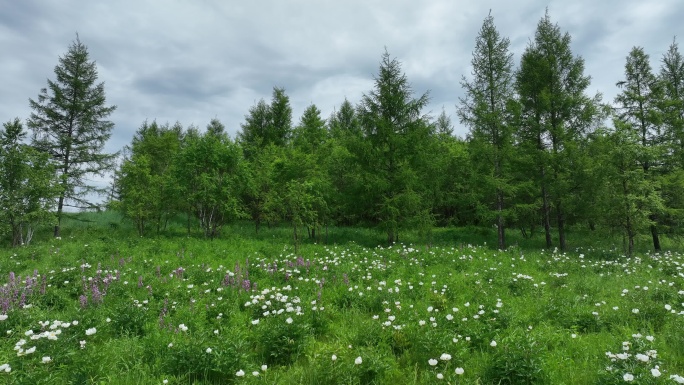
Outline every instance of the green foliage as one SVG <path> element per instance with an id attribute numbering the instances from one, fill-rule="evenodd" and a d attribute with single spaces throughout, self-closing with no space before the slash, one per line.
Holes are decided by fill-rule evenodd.
<path id="1" fill-rule="evenodd" d="M 488 383 L 499 384 L 544 384 L 549 383 L 547 374 L 544 372 L 543 361 L 543 349 L 539 342 L 531 335 L 523 331 L 517 331 L 503 338 L 495 347 L 496 351 L 491 358 L 487 366 L 483 377 Z"/>
<path id="2" fill-rule="evenodd" d="M 13 121 L 2 124 L 4 129 L 0 130 L 0 231 L 11 235 L 11 246 L 27 245 L 31 242 L 36 226 L 47 223 L 52 224 L 55 218 L 51 210 L 55 199 L 60 193 L 54 173 L 54 167 L 49 161 L 47 154 L 39 152 L 22 142 L 26 135 L 22 125 L 18 118 Z"/>
<path id="3" fill-rule="evenodd" d="M 57 223 L 54 236 L 59 236 L 63 209 L 65 205 L 77 208 L 93 208 L 98 206 L 90 201 L 90 194 L 104 191 L 90 184 L 89 178 L 95 175 L 101 176 L 113 169 L 116 155 L 103 153 L 104 145 L 110 137 L 114 124 L 106 119 L 114 112 L 117 106 L 107 106 L 103 83 L 96 84 L 98 76 L 95 62 L 90 60 L 87 48 L 77 37 L 65 55 L 59 58 L 59 63 L 55 68 L 56 80 L 48 80 L 48 87 L 42 89 L 37 101 L 30 99 L 30 106 L 33 111 L 27 125 L 33 130 L 33 146 L 48 154 L 55 163 L 61 187 L 57 203 Z"/>
<path id="4" fill-rule="evenodd" d="M 386 52 L 382 57 L 378 75 L 375 79 L 375 88 L 363 97 L 358 110 L 359 121 L 361 125 L 362 135 L 351 149 L 359 163 L 361 172 L 360 181 L 365 187 L 365 194 L 361 195 L 359 209 L 367 212 L 371 221 L 375 223 L 386 232 L 388 244 L 396 242 L 400 231 L 409 222 L 424 222 L 418 218 L 425 218 L 430 209 L 426 200 L 421 199 L 422 193 L 420 166 L 424 158 L 432 155 L 426 151 L 432 137 L 431 126 L 421 112 L 429 100 L 427 92 L 416 99 L 407 78 L 401 71 L 401 65 Z"/>

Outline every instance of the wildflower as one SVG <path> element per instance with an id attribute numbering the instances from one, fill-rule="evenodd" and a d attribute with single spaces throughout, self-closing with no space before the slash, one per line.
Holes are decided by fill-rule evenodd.
<path id="1" fill-rule="evenodd" d="M 257 377 L 259 376 L 259 372 L 257 371 L 253 371 L 252 374 L 253 376 Z"/>
<path id="2" fill-rule="evenodd" d="M 35 346 L 34 346 L 30 348 L 25 351 L 25 354 L 31 354 L 35 352 L 36 348 Z"/>
<path id="3" fill-rule="evenodd" d="M 624 381 L 629 382 L 630 382 L 634 380 L 634 376 L 630 373 L 625 373 L 623 376 Z"/>
<path id="4" fill-rule="evenodd" d="M 107 317 L 109 318 L 106 318 L 106 322 L 109 323 L 111 322 L 111 318 Z"/>
<path id="5" fill-rule="evenodd" d="M 644 362 L 648 362 L 649 360 L 649 356 L 639 353 L 640 354 L 636 354 L 635 357 L 638 360 Z"/>
<path id="6" fill-rule="evenodd" d="M 88 336 L 95 334 L 97 330 L 93 327 L 94 328 L 90 328 L 86 330 L 85 334 Z"/>
<path id="7" fill-rule="evenodd" d="M 266 366 L 265 364 L 261 366 L 261 370 L 264 371 L 266 371 L 268 367 L 267 368 L 267 364 Z"/>
<path id="8" fill-rule="evenodd" d="M 573 339 L 577 337 L 577 334 L 573 333 L 571 334 L 571 338 L 573 338 Z"/>
<path id="9" fill-rule="evenodd" d="M 633 314 L 637 314 L 639 313 L 639 309 L 638 308 L 634 308 L 633 310 L 632 308 L 632 312 Z"/>
<path id="10" fill-rule="evenodd" d="M 47 356 L 43 356 L 45 357 L 42 357 L 42 363 L 48 363 L 52 361 L 51 357 Z"/>
<path id="11" fill-rule="evenodd" d="M 651 342 L 654 341 L 654 337 L 649 335 L 649 336 L 644 337 L 649 341 Z"/>
<path id="12" fill-rule="evenodd" d="M 11 372 L 11 368 L 9 364 L 4 364 L 0 365 L 0 371 L 3 371 L 7 373 Z"/>
<path id="13" fill-rule="evenodd" d="M 428 362 L 430 366 L 436 366 L 438 362 L 436 359 L 429 359 Z"/>
<path id="14" fill-rule="evenodd" d="M 168 346 L 168 348 L 172 348 L 173 347 L 173 343 L 169 343 Z"/>
<path id="15" fill-rule="evenodd" d="M 464 369 L 462 367 L 458 367 L 455 369 L 455 373 L 458 375 L 463 375 L 464 373 Z"/>
<path id="16" fill-rule="evenodd" d="M 252 320 L 251 323 L 252 325 L 256 325 L 259 324 L 260 320 L 258 319 L 254 319 L 256 320 Z"/>
<path id="17" fill-rule="evenodd" d="M 444 377 L 442 373 L 438 373 L 436 377 L 438 378 L 436 379 L 442 380 Z"/>
<path id="18" fill-rule="evenodd" d="M 8 317 L 8 315 L 4 314 L 0 314 L 0 321 L 3 321 L 7 319 Z"/>
<path id="19" fill-rule="evenodd" d="M 186 332 L 188 329 L 188 327 L 184 324 L 180 324 L 179 327 L 180 330 Z"/>
<path id="20" fill-rule="evenodd" d="M 653 377 L 660 377 L 661 375 L 661 373 L 658 368 L 653 368 L 652 370 L 651 368 L 651 373 Z"/>
<path id="21" fill-rule="evenodd" d="M 79 340 L 80 348 L 83 349 L 84 349 L 86 344 L 86 341 L 84 340 L 80 341 Z"/>
<path id="22" fill-rule="evenodd" d="M 360 356 L 355 359 L 355 364 L 358 365 L 362 364 L 363 361 L 361 357 Z"/>
<path id="23" fill-rule="evenodd" d="M 497 346 L 497 342 L 494 340 L 492 340 L 490 344 L 491 347 L 495 347 Z"/>
<path id="24" fill-rule="evenodd" d="M 241 369 L 237 371 L 236 374 L 237 377 L 241 377 L 245 375 L 245 372 Z"/>
<path id="25" fill-rule="evenodd" d="M 212 349 L 211 348 L 207 348 L 206 351 L 206 353 L 210 354 L 211 352 L 212 354 Z"/>
<path id="26" fill-rule="evenodd" d="M 440 360 L 447 361 L 451 359 L 453 357 L 450 354 L 444 353 L 440 356 Z"/>
<path id="27" fill-rule="evenodd" d="M 291 324 L 292 324 L 293 320 L 291 317 L 289 317 L 286 319 L 286 323 Z"/>
<path id="28" fill-rule="evenodd" d="M 332 361 L 336 361 L 337 360 L 337 356 L 334 354 L 332 354 L 331 359 Z"/>
<path id="29" fill-rule="evenodd" d="M 168 384 L 168 379 L 165 379 L 161 382 L 164 384 Z"/>

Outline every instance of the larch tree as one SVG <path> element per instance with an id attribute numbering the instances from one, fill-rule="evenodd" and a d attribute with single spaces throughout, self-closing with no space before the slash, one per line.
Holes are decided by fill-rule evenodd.
<path id="1" fill-rule="evenodd" d="M 653 74 L 648 55 L 641 47 L 633 47 L 626 59 L 625 70 L 625 79 L 616 84 L 623 91 L 614 98 L 618 109 L 617 116 L 620 122 L 626 125 L 637 133 L 641 146 L 655 149 L 663 146 L 663 138 L 661 128 L 662 115 L 659 107 L 662 89 L 661 84 L 657 77 Z M 638 160 L 644 172 L 653 183 L 661 165 L 660 151 L 641 151 L 642 157 Z M 650 216 L 652 223 L 650 227 L 654 250 L 661 250 L 659 233 L 657 224 L 658 212 L 652 212 Z"/>
<path id="2" fill-rule="evenodd" d="M 117 107 L 107 105 L 103 83 L 97 83 L 98 75 L 96 63 L 90 60 L 88 49 L 77 37 L 64 56 L 59 58 L 59 63 L 54 70 L 56 78 L 48 81 L 48 87 L 41 90 L 37 100 L 29 99 L 32 112 L 27 124 L 33 131 L 32 143 L 34 147 L 49 154 L 55 163 L 61 186 L 60 194 L 56 203 L 57 222 L 54 228 L 54 236 L 59 237 L 64 207 L 83 208 L 94 208 L 98 206 L 91 201 L 93 193 L 101 193 L 105 190 L 91 184 L 89 178 L 93 176 L 103 176 L 114 167 L 116 154 L 103 153 L 105 142 L 110 138 L 114 123 L 107 120 Z"/>
<path id="3" fill-rule="evenodd" d="M 505 216 L 506 196 L 510 194 L 512 179 L 508 169 L 512 155 L 513 131 L 510 103 L 514 100 L 515 90 L 515 81 L 513 65 L 513 56 L 509 49 L 510 44 L 509 39 L 501 37 L 494 24 L 493 18 L 490 14 L 485 20 L 476 39 L 476 45 L 472 61 L 472 77 L 469 81 L 464 75 L 461 84 L 465 91 L 465 97 L 461 98 L 458 112 L 461 122 L 470 128 L 468 140 L 478 180 L 484 190 L 483 197 L 486 202 L 486 217 L 492 212 L 497 229 L 499 249 L 505 249 Z"/>
<path id="4" fill-rule="evenodd" d="M 387 233 L 387 240 L 390 245 L 397 241 L 400 229 L 412 226 L 421 226 L 431 221 L 430 209 L 420 194 L 423 188 L 419 166 L 422 157 L 428 156 L 425 144 L 431 139 L 432 126 L 422 111 L 429 101 L 427 92 L 416 98 L 406 76 L 402 73 L 400 62 L 385 52 L 382 57 L 378 74 L 375 78 L 375 88 L 363 96 L 358 111 L 362 134 L 365 140 L 354 149 L 355 155 L 360 163 L 362 175 L 358 181 L 364 186 L 364 195 L 358 199 L 370 215 L 369 219 L 378 224 Z"/>
<path id="5" fill-rule="evenodd" d="M 545 231 L 547 248 L 552 246 L 551 230 L 552 208 L 555 213 L 555 223 L 557 227 L 559 246 L 562 251 L 566 248 L 565 230 L 568 210 L 566 197 L 575 189 L 572 170 L 578 156 L 578 142 L 595 122 L 599 114 L 600 95 L 590 98 L 584 94 L 590 83 L 590 77 L 584 74 L 584 60 L 580 57 L 573 56 L 570 46 L 572 37 L 567 33 L 562 33 L 557 24 L 552 24 L 548 11 L 538 24 L 534 40 L 528 45 L 521 59 L 521 64 L 516 77 L 516 82 L 521 111 L 518 135 L 520 142 L 530 155 L 531 165 L 537 172 L 536 179 L 541 195 L 542 220 Z"/>

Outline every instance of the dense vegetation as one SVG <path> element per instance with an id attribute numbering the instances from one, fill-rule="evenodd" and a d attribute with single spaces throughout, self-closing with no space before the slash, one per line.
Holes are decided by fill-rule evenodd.
<path id="1" fill-rule="evenodd" d="M 12 384 L 170 383 L 395 384 L 551 384 L 684 383 L 684 255 L 679 254 L 684 202 L 684 61 L 674 41 L 655 73 L 643 48 L 635 47 L 627 56 L 620 93 L 612 104 L 585 93 L 591 83 L 582 59 L 571 52 L 571 39 L 546 14 L 516 67 L 507 40 L 497 32 L 492 16 L 486 18 L 475 43 L 471 73 L 460 82 L 466 93 L 456 110 L 461 123 L 470 128 L 466 138 L 453 137 L 453 126 L 445 110 L 436 118 L 424 112 L 430 93 L 415 93 L 398 60 L 384 52 L 373 86 L 356 106 L 345 100 L 327 120 L 313 103 L 294 125 L 287 91 L 275 86 L 270 101 L 260 100 L 248 112 L 238 135 L 231 139 L 220 121 L 214 120 L 205 128 L 144 121 L 119 159 L 102 151 L 114 125 L 96 67 L 78 37 L 55 69 L 56 76 L 32 103 L 30 143 L 20 119 L 9 120 L 0 131 L 0 229 L 11 249 L 0 250 L 0 380 Z M 73 214 L 73 208 L 93 209 L 91 177 L 114 174 L 104 212 Z"/>
<path id="2" fill-rule="evenodd" d="M 496 238 L 496 228 L 440 229 L 433 234 L 434 245 L 405 243 L 383 248 L 385 231 L 331 227 L 329 246 L 304 242 L 295 255 L 289 227 L 263 228 L 257 235 L 247 220 L 228 225 L 224 236 L 207 242 L 202 235 L 184 237 L 184 221 L 169 221 L 169 237 L 137 237 L 134 226 L 122 225 L 114 212 L 65 218 L 63 238 L 0 252 L 0 382 L 10 384 L 378 384 L 622 384 L 672 384 L 684 382 L 684 255 L 677 253 L 642 253 L 628 258 L 593 235 L 570 233 L 596 245 L 563 253 L 557 250 L 539 251 L 545 240 L 542 233 L 528 240 L 511 233 L 512 241 L 521 243 L 504 251 L 470 244 Z M 423 236 L 417 231 L 406 231 L 405 242 L 419 241 Z"/>
<path id="3" fill-rule="evenodd" d="M 33 131 L 30 145 L 25 143 L 23 127 L 18 118 L 5 124 L 0 151 L 2 226 L 14 245 L 28 243 L 37 224 L 54 224 L 54 235 L 58 237 L 65 207 L 93 209 L 91 177 L 115 171 L 107 205 L 134 223 L 140 235 L 162 234 L 170 217 L 182 215 L 198 220 L 200 230 L 210 239 L 220 234 L 223 226 L 239 219 L 251 219 L 257 233 L 263 225 L 290 224 L 296 246 L 303 237 L 321 240 L 328 225 L 375 227 L 385 231 L 387 245 L 397 242 L 408 228 L 428 232 L 436 225 L 497 227 L 499 249 L 505 249 L 507 228 L 529 236 L 543 231 L 547 248 L 567 249 L 582 242 L 566 238 L 568 228 L 608 229 L 624 238 L 624 249 L 631 254 L 640 235 L 649 235 L 653 250 L 661 250 L 661 237 L 681 233 L 684 204 L 684 63 L 675 41 L 663 56 L 658 73 L 653 70 L 644 49 L 636 46 L 627 56 L 621 90 L 613 103 L 604 104 L 600 95 L 586 95 L 591 79 L 584 71 L 584 60 L 571 51 L 571 38 L 545 14 L 516 68 L 507 38 L 500 35 L 491 16 L 486 18 L 475 42 L 471 72 L 460 83 L 466 93 L 456 108 L 460 122 L 470 128 L 466 138 L 453 137 L 453 126 L 445 110 L 436 118 L 424 112 L 430 93 L 416 94 L 401 69 L 401 63 L 384 52 L 373 86 L 355 106 L 345 100 L 327 120 L 313 103 L 295 124 L 286 90 L 276 87 L 269 103 L 262 99 L 250 109 L 235 139 L 228 136 L 222 123 L 213 119 L 206 129 L 145 120 L 115 166 L 114 155 L 101 152 L 114 124 L 107 120 L 116 107 L 106 104 L 103 83 L 97 84 L 97 70 L 85 46 L 77 39 L 55 69 L 56 77 L 31 105 L 33 112 L 27 124 Z"/>

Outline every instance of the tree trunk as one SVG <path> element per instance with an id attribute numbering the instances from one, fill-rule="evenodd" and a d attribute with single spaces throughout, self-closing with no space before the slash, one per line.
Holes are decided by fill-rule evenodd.
<path id="1" fill-rule="evenodd" d="M 655 251 L 660 251 L 661 249 L 658 230 L 656 225 L 655 224 L 650 226 L 650 228 L 652 236 L 654 248 Z"/>
<path id="2" fill-rule="evenodd" d="M 499 250 L 504 250 L 506 247 L 505 243 L 504 222 L 502 213 L 503 209 L 503 193 L 500 189 L 497 193 L 497 226 L 498 242 L 498 246 Z"/>
<path id="3" fill-rule="evenodd" d="M 542 190 L 542 199 L 543 225 L 545 230 L 546 248 L 551 248 L 552 246 L 551 230 L 550 223 L 550 209 L 548 201 L 547 192 L 546 194 L 546 189 L 543 185 Z"/>
<path id="4" fill-rule="evenodd" d="M 562 210 L 562 204 L 560 200 L 557 203 L 557 219 L 558 225 L 559 243 L 559 247 L 561 251 L 566 251 L 566 241 L 564 227 L 565 223 L 564 222 L 564 214 Z"/>
<path id="5" fill-rule="evenodd" d="M 63 208 L 64 199 L 64 195 L 65 194 L 61 193 L 58 201 L 57 214 L 57 223 L 54 228 L 54 237 L 56 238 L 61 236 L 61 223 Z"/>

